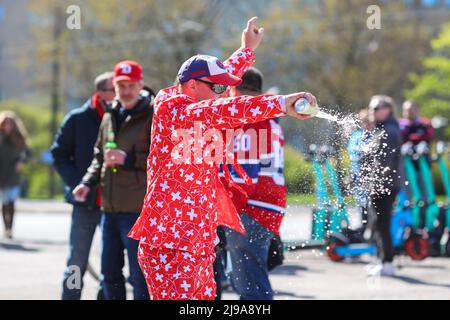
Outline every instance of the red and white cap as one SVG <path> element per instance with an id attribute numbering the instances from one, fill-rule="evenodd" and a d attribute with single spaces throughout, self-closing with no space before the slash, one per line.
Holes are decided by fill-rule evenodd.
<path id="1" fill-rule="evenodd" d="M 239 85 L 242 81 L 240 78 L 235 76 L 228 72 L 222 62 L 217 58 L 213 56 L 205 55 L 196 55 L 184 62 L 180 69 L 178 73 L 178 78 L 181 84 L 182 84 L 192 79 L 205 78 L 216 84 L 228 86 L 235 86 Z"/>
<path id="2" fill-rule="evenodd" d="M 142 68 L 136 61 L 130 60 L 125 60 L 116 64 L 114 68 L 114 73 L 113 82 L 115 83 L 118 81 L 124 80 L 133 81 L 138 81 L 143 80 L 143 72 Z"/>

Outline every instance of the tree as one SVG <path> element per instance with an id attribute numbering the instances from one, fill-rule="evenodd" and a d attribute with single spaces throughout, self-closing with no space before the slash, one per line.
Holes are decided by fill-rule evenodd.
<path id="1" fill-rule="evenodd" d="M 423 71 L 420 73 L 410 73 L 410 80 L 414 86 L 410 89 L 405 91 L 405 96 L 412 100 L 416 100 L 421 106 L 421 112 L 423 116 L 429 117 L 440 116 L 447 119 L 450 119 L 450 24 L 444 25 L 440 34 L 436 38 L 431 41 L 431 46 L 433 51 L 423 62 Z M 445 130 L 445 138 L 450 140 L 450 126 Z"/>
<path id="2" fill-rule="evenodd" d="M 93 87 L 93 79 L 98 74 L 111 69 L 118 61 L 126 59 L 135 59 L 143 65 L 145 81 L 153 88 L 158 89 L 172 83 L 181 63 L 204 47 L 204 43 L 214 32 L 216 18 L 222 6 L 218 0 L 210 1 L 205 0 L 190 2 L 153 0 L 125 2 L 118 0 L 99 1 L 91 0 L 65 1 L 47 0 L 31 1 L 30 10 L 41 21 L 51 20 L 51 14 L 55 7 L 60 7 L 65 12 L 69 5 L 78 5 L 81 13 L 81 30 L 72 30 L 65 27 L 65 19 L 62 32 L 59 36 L 62 91 L 62 96 L 71 99 L 84 99 L 91 94 Z M 50 63 L 52 44 L 51 33 L 52 23 L 33 25 L 34 40 L 37 45 L 37 61 L 28 62 L 41 70 L 39 81 L 41 90 L 50 86 L 47 70 Z"/>

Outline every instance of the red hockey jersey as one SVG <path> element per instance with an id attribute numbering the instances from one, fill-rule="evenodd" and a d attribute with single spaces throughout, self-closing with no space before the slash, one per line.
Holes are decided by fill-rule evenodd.
<path id="1" fill-rule="evenodd" d="M 237 161 L 244 169 L 252 180 L 253 184 L 249 185 L 245 184 L 241 177 L 230 167 L 230 171 L 235 182 L 239 184 L 241 188 L 245 190 L 248 198 L 234 197 L 233 200 L 235 207 L 246 212 L 250 216 L 273 233 L 278 234 L 283 217 L 286 211 L 286 202 L 287 190 L 285 183 L 283 172 L 284 160 L 284 139 L 281 127 L 275 120 L 271 119 L 244 126 L 242 132 L 236 135 L 234 142 L 234 150 Z M 223 177 L 223 172 L 221 171 L 219 176 Z"/>

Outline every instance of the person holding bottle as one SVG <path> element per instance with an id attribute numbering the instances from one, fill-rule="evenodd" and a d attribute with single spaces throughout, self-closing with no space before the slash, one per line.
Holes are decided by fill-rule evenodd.
<path id="1" fill-rule="evenodd" d="M 126 300 L 125 280 L 123 275 L 124 257 L 124 250 L 127 251 L 130 273 L 129 283 L 133 286 L 134 299 L 149 299 L 146 283 L 137 261 L 138 241 L 127 237 L 128 233 L 136 221 L 141 210 L 146 190 L 146 178 L 147 159 L 150 143 L 150 134 L 153 114 L 152 97 L 143 93 L 143 74 L 141 66 L 135 61 L 128 60 L 117 63 L 114 69 L 113 83 L 117 97 L 108 108 L 101 123 L 99 134 L 94 150 L 94 157 L 81 183 L 74 189 L 73 193 L 76 199 L 84 199 L 91 189 L 101 185 L 101 207 L 103 212 L 100 223 L 102 234 L 101 275 L 104 294 L 106 300 Z"/>

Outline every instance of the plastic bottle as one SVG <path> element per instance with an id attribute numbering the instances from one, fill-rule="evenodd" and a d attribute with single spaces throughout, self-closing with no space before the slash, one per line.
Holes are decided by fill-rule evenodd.
<path id="1" fill-rule="evenodd" d="M 294 106 L 296 111 L 300 114 L 309 115 L 314 116 L 318 114 L 319 110 L 317 106 L 318 105 L 311 105 L 307 99 L 305 98 L 300 98 L 295 102 Z"/>

